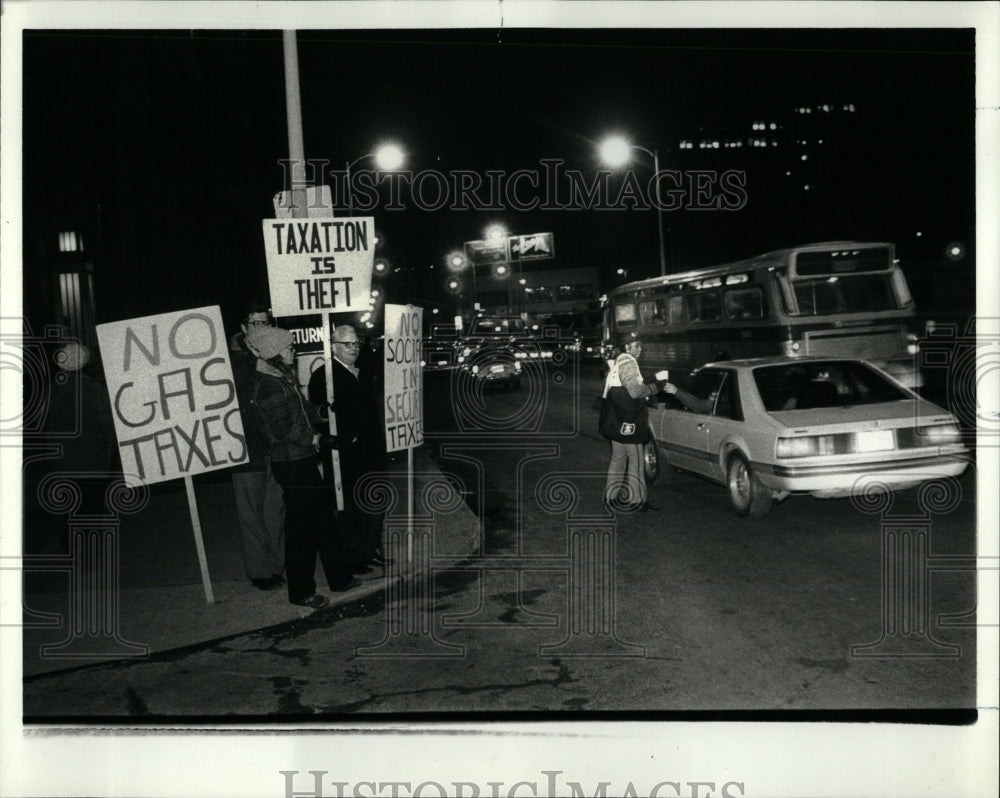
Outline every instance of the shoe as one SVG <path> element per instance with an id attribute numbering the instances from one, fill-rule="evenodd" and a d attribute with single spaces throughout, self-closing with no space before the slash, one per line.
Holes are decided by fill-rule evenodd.
<path id="1" fill-rule="evenodd" d="M 356 578 L 353 578 L 341 586 L 337 587 L 331 586 L 331 591 L 336 592 L 345 592 L 361 585 L 362 581 Z"/>
<path id="2" fill-rule="evenodd" d="M 643 513 L 654 512 L 658 512 L 659 508 L 652 504 L 648 502 L 644 502 L 639 506 L 637 511 Z"/>
<path id="3" fill-rule="evenodd" d="M 372 570 L 367 563 L 355 563 L 348 565 L 352 573 L 358 575 L 372 573 Z"/>
<path id="4" fill-rule="evenodd" d="M 286 581 L 282 574 L 275 574 L 272 578 L 276 585 L 281 586 L 286 584 Z"/>
<path id="5" fill-rule="evenodd" d="M 320 609 L 325 607 L 329 604 L 329 600 L 327 597 L 316 594 L 303 599 L 290 602 L 295 605 L 308 607 L 314 609 Z"/>
<path id="6" fill-rule="evenodd" d="M 273 590 L 280 587 L 284 582 L 276 582 L 273 577 L 267 578 L 251 579 L 251 584 L 256 588 L 265 591 Z"/>
<path id="7" fill-rule="evenodd" d="M 385 557 L 379 554 L 375 554 L 369 562 L 372 565 L 378 567 L 383 568 L 396 562 L 393 558 Z"/>

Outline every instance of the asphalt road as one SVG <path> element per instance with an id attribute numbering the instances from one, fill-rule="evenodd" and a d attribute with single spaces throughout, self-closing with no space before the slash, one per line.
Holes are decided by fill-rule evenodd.
<path id="1" fill-rule="evenodd" d="M 790 496 L 761 521 L 740 520 L 731 512 L 723 488 L 680 473 L 650 490 L 657 514 L 608 516 L 599 503 L 609 447 L 596 433 L 598 367 L 566 363 L 529 369 L 520 391 L 481 395 L 457 387 L 446 374 L 429 376 L 426 386 L 427 442 L 435 460 L 481 519 L 481 557 L 459 562 L 438 557 L 428 580 L 313 614 L 299 621 L 152 657 L 149 661 L 103 665 L 26 680 L 24 694 L 25 716 L 154 719 L 307 719 L 425 716 L 574 713 L 856 712 L 967 710 L 976 707 L 975 595 L 976 485 L 974 464 L 959 481 L 960 492 L 943 512 L 925 512 L 915 490 L 897 495 L 892 506 L 864 513 L 849 501 Z"/>

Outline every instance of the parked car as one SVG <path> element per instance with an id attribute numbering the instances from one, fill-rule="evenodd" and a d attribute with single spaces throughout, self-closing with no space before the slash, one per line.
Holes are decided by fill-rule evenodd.
<path id="1" fill-rule="evenodd" d="M 647 472 L 669 474 L 671 468 L 692 472 L 727 486 L 733 508 L 739 516 L 760 517 L 768 513 L 774 501 L 802 491 L 821 498 L 848 496 L 858 489 L 860 479 L 870 477 L 869 489 L 902 490 L 932 479 L 959 476 L 969 464 L 957 420 L 944 409 L 918 396 L 879 368 L 857 359 L 776 357 L 711 363 L 695 371 L 688 385 L 690 410 L 673 401 L 650 409 L 650 425 L 656 444 L 647 447 Z"/>

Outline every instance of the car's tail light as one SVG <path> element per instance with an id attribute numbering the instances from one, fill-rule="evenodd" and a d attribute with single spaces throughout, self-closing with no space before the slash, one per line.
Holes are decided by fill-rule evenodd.
<path id="1" fill-rule="evenodd" d="M 778 437 L 776 445 L 776 456 L 780 458 L 791 458 L 817 456 L 850 453 L 853 449 L 850 442 L 850 436 L 840 434 L 838 435 L 804 436 L 794 437 Z"/>
<path id="2" fill-rule="evenodd" d="M 961 433 L 959 427 L 954 423 L 946 423 L 928 426 L 922 426 L 917 428 L 918 440 L 927 445 L 939 445 L 957 443 L 961 442 Z"/>

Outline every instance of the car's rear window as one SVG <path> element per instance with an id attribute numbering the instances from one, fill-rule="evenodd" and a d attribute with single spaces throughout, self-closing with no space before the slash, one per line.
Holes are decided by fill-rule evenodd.
<path id="1" fill-rule="evenodd" d="M 766 411 L 774 411 L 851 406 L 911 399 L 910 395 L 882 375 L 863 363 L 855 361 L 792 363 L 760 367 L 753 370 L 754 381 Z"/>

